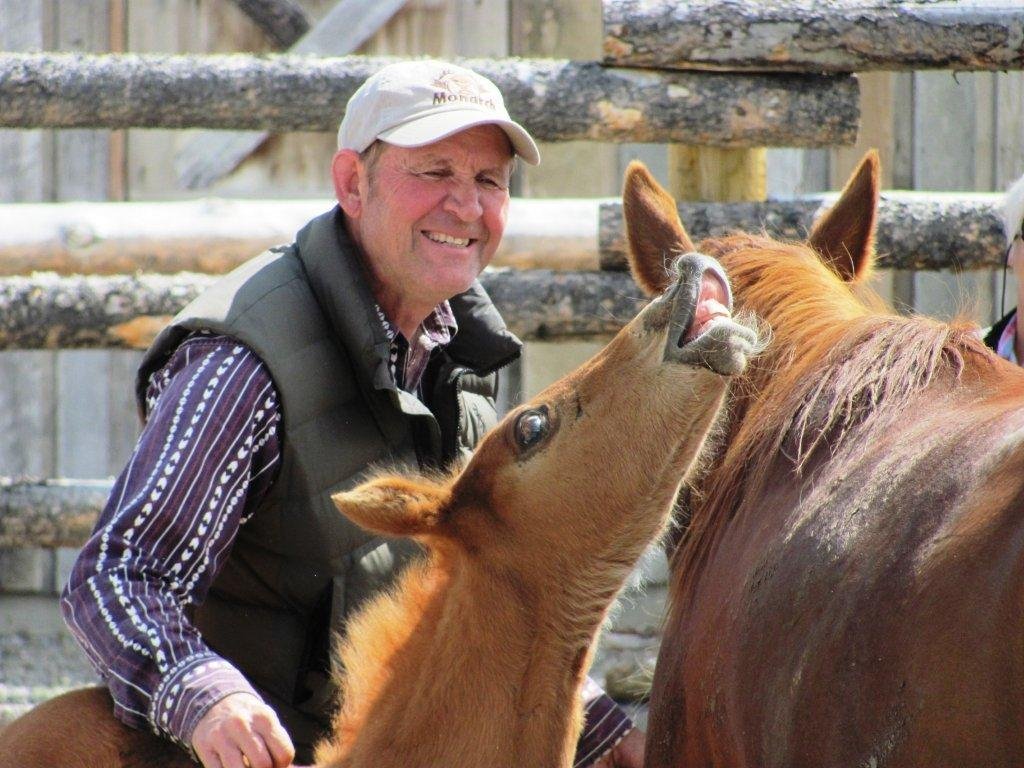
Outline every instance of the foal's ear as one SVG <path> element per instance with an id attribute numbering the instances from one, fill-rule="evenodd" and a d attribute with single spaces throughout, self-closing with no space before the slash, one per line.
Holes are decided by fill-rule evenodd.
<path id="1" fill-rule="evenodd" d="M 335 494 L 331 497 L 339 511 L 364 529 L 387 536 L 413 536 L 436 532 L 443 521 L 446 507 L 450 496 L 448 486 L 428 480 L 412 479 L 396 476 L 384 476 L 365 483 L 349 491 Z"/>
<path id="2" fill-rule="evenodd" d="M 630 269 L 637 284 L 650 296 L 661 294 L 671 280 L 669 267 L 679 255 L 692 251 L 694 247 L 679 218 L 675 201 L 655 180 L 643 163 L 633 160 L 626 170 L 623 194 L 623 209 L 629 256 Z"/>
<path id="3" fill-rule="evenodd" d="M 879 157 L 876 150 L 870 150 L 861 161 L 848 181 L 834 206 L 813 225 L 808 242 L 845 281 L 850 282 L 867 275 L 870 270 L 873 257 L 880 181 Z"/>

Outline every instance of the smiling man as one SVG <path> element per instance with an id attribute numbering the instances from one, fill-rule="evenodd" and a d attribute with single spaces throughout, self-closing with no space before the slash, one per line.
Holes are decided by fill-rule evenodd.
<path id="1" fill-rule="evenodd" d="M 442 468 L 469 452 L 495 421 L 496 372 L 520 355 L 520 343 L 507 329 L 476 278 L 493 257 L 505 229 L 514 156 L 536 165 L 540 154 L 527 132 L 509 118 L 499 90 L 482 76 L 449 63 L 420 61 L 389 65 L 370 78 L 349 100 L 331 169 L 338 205 L 302 228 L 293 244 L 262 254 L 225 277 L 185 308 L 155 342 L 140 367 L 135 390 L 146 421 L 141 437 L 70 577 L 61 601 L 66 621 L 110 687 L 115 715 L 132 726 L 152 729 L 192 751 L 206 768 L 278 768 L 310 760 L 312 744 L 325 732 L 338 692 L 331 686 L 332 637 L 367 597 L 387 585 L 412 550 L 411 544 L 374 538 L 338 515 L 329 495 L 355 485 L 376 464 Z M 642 736 L 600 690 L 590 685 L 578 765 L 641 765 Z"/>

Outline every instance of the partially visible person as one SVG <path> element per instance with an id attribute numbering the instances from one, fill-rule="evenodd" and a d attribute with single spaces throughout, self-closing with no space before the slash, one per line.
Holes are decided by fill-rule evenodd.
<path id="1" fill-rule="evenodd" d="M 495 373 L 520 355 L 520 343 L 508 330 L 476 278 L 494 254 L 504 231 L 515 155 L 536 165 L 540 153 L 525 130 L 510 119 L 495 84 L 469 70 L 434 60 L 391 64 L 367 80 L 348 103 L 331 169 L 338 204 L 300 230 L 293 244 L 262 254 L 225 277 L 190 304 L 157 339 L 140 366 L 136 391 L 147 424 L 62 594 L 64 618 L 111 690 L 115 715 L 129 725 L 151 730 L 178 743 L 209 768 L 278 768 L 311 760 L 312 746 L 329 726 L 333 702 L 331 636 L 369 595 L 387 585 L 410 546 L 373 537 L 338 515 L 329 495 L 358 483 L 379 462 L 443 468 L 471 450 L 495 420 Z M 643 735 L 599 688 L 591 687 L 577 765 L 641 766 Z"/>
<path id="2" fill-rule="evenodd" d="M 1024 364 L 1024 328 L 1020 327 L 1019 319 L 1019 310 L 1024 307 L 1024 177 L 1022 177 L 1006 191 L 1002 208 L 1004 231 L 1007 241 L 1007 250 L 1004 267 L 1002 297 L 1005 298 L 1006 270 L 1012 268 L 1017 288 L 1017 298 L 1015 307 L 986 331 L 984 337 L 985 343 L 1000 356 L 1018 365 Z"/>

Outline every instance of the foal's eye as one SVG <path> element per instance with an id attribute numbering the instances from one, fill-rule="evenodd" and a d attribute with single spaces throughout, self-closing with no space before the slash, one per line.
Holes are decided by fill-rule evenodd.
<path id="1" fill-rule="evenodd" d="M 514 437 L 519 448 L 526 449 L 532 447 L 541 441 L 547 433 L 549 428 L 549 420 L 546 410 L 542 409 L 524 411 L 517 419 L 514 425 Z"/>

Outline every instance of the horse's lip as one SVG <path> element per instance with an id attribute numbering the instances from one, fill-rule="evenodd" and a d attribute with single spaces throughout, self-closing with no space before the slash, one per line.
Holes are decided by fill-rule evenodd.
<path id="1" fill-rule="evenodd" d="M 687 329 L 680 337 L 678 343 L 681 347 L 698 339 L 711 325 L 716 318 L 731 318 L 732 302 L 728 284 L 723 272 L 717 265 L 709 265 L 703 271 L 697 284 L 696 299 Z"/>
<path id="2" fill-rule="evenodd" d="M 672 344 L 680 350 L 698 341 L 717 319 L 731 317 L 732 297 L 728 280 L 721 266 L 714 260 L 701 254 L 694 254 L 697 258 L 680 263 L 681 275 L 675 302 L 677 315 L 674 325 L 680 332 Z"/>

